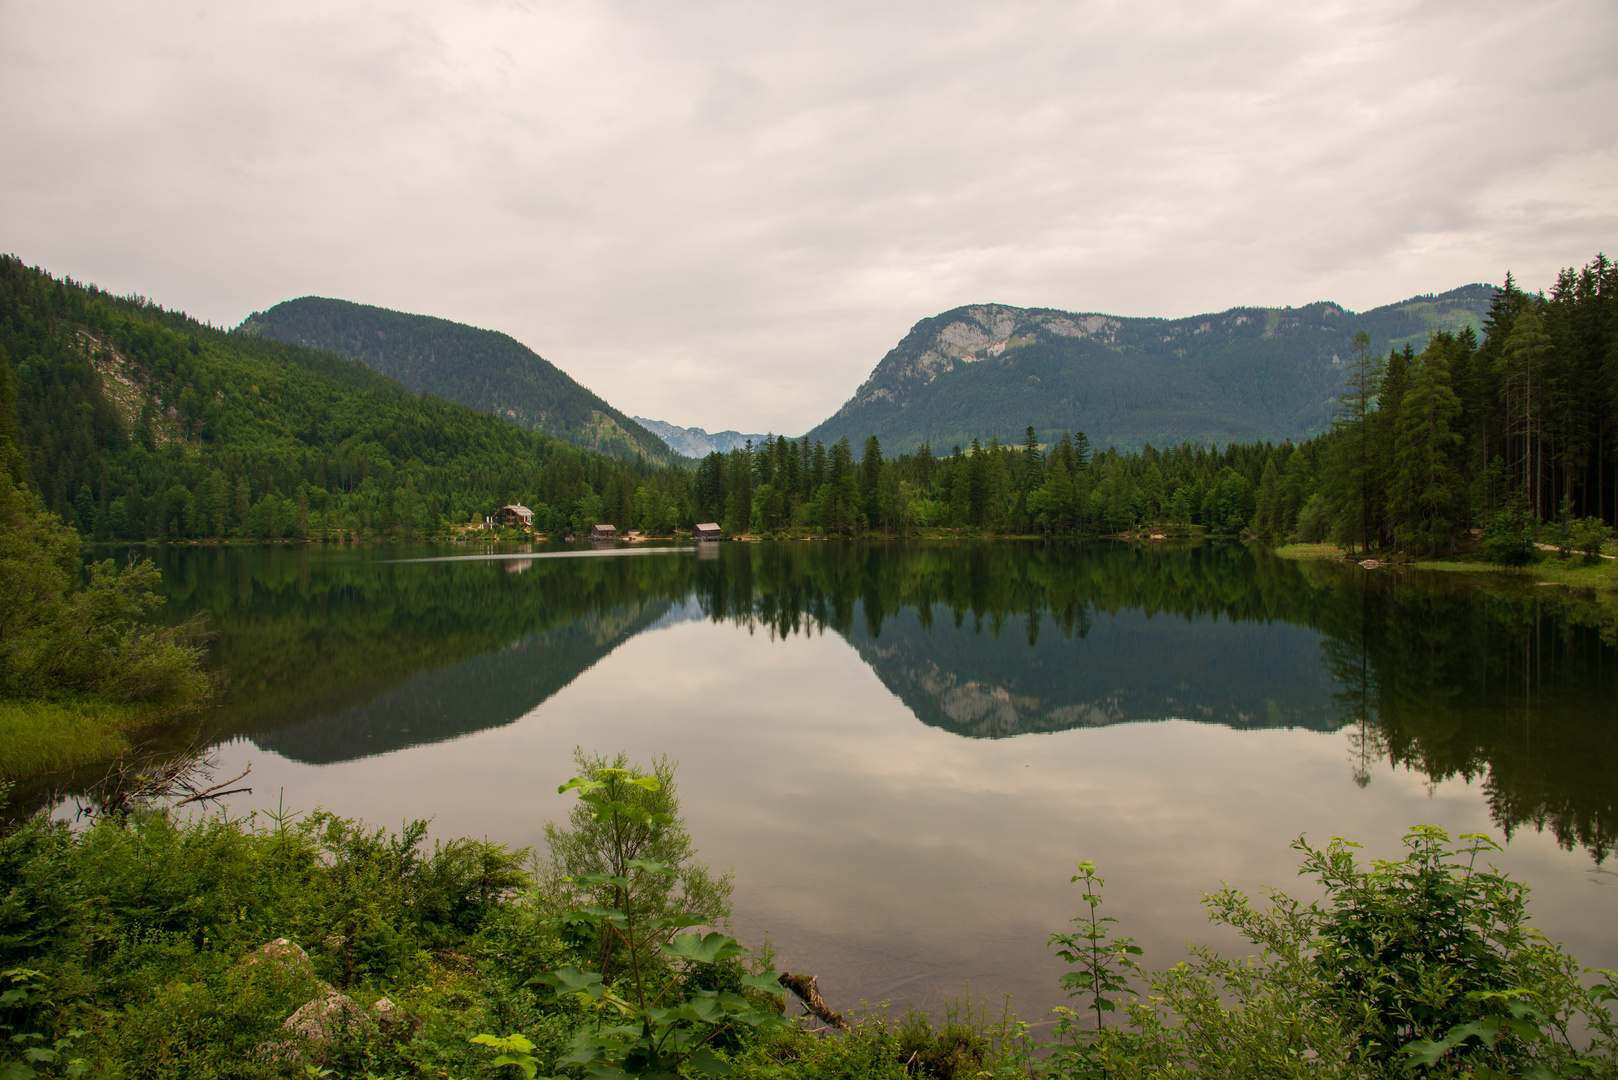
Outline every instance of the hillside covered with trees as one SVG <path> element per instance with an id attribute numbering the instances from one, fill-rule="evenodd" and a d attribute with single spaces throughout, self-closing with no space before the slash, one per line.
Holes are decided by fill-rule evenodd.
<path id="1" fill-rule="evenodd" d="M 524 345 L 505 334 L 446 320 L 329 298 L 302 297 L 250 315 L 239 328 L 243 332 L 335 353 L 361 362 L 417 391 L 464 404 L 585 448 L 622 456 L 643 455 L 658 462 L 670 458 L 670 449 L 662 440 Z"/>
<path id="2" fill-rule="evenodd" d="M 46 507 L 89 539 L 112 541 L 218 538 L 420 537 L 492 512 L 500 504 L 523 501 L 549 514 L 549 507 L 583 508 L 594 520 L 628 519 L 636 499 L 672 519 L 686 491 L 686 472 L 594 453 L 439 397 L 417 393 L 354 360 L 256 335 L 226 332 L 139 298 L 124 298 L 30 267 L 10 256 L 0 258 L 0 355 L 8 378 L 0 413 L 14 421 L 21 482 L 38 492 Z"/>
<path id="3" fill-rule="evenodd" d="M 1177 443 L 1220 444 L 1307 438 L 1328 429 L 1355 334 L 1367 333 L 1375 350 L 1421 346 L 1429 332 L 1478 327 L 1494 290 L 1488 285 L 1473 285 L 1356 314 L 1330 302 L 1287 309 L 1251 307 L 1181 319 L 1129 318 L 988 304 L 958 308 L 917 323 L 838 412 L 809 432 L 811 439 L 858 441 L 874 433 L 884 444 L 912 447 L 927 439 L 938 447 L 1013 434 L 1033 425 L 1041 442 L 1053 442 L 1063 430 L 1085 430 L 1098 445 L 1131 450 Z"/>

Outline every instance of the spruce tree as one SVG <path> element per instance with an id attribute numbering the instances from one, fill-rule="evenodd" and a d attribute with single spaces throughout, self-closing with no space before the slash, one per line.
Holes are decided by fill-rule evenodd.
<path id="1" fill-rule="evenodd" d="M 1341 409 L 1333 422 L 1332 452 L 1323 471 L 1320 485 L 1332 513 L 1334 539 L 1348 551 L 1368 551 L 1373 528 L 1373 475 L 1371 422 L 1381 385 L 1383 370 L 1379 357 L 1371 352 L 1369 334 L 1361 331 L 1354 336 L 1344 395 L 1339 400 Z"/>
<path id="2" fill-rule="evenodd" d="M 1450 428 L 1461 412 L 1461 403 L 1451 388 L 1447 360 L 1443 349 L 1428 349 L 1410 372 L 1409 386 L 1400 405 L 1393 475 L 1388 506 L 1396 544 L 1428 552 L 1452 546 L 1460 502 L 1453 455 L 1462 438 Z"/>
<path id="3" fill-rule="evenodd" d="M 1500 364 L 1502 383 L 1506 395 L 1508 433 L 1515 441 L 1516 455 L 1507 459 L 1516 469 L 1522 494 L 1537 518 L 1543 520 L 1542 476 L 1543 470 L 1543 418 L 1537 414 L 1539 401 L 1544 392 L 1542 370 L 1553 348 L 1550 336 L 1546 333 L 1536 305 L 1529 302 L 1519 313 L 1503 346 Z"/>

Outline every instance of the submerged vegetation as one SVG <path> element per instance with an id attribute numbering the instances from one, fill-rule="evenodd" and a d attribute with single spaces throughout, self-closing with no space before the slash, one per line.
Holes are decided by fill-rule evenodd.
<path id="1" fill-rule="evenodd" d="M 623 761 L 581 756 L 586 769 L 559 789 L 579 799 L 568 826 L 550 834 L 552 865 L 591 864 L 597 870 L 559 877 L 536 871 L 529 852 L 466 839 L 427 846 L 424 821 L 393 835 L 319 812 L 189 817 L 152 805 L 104 813 L 80 830 L 37 817 L 0 835 L 1 1068 L 6 1076 L 263 1077 L 731 1076 L 757 1078 L 1176 1077 L 1618 1076 L 1613 973 L 1588 980 L 1575 961 L 1528 926 L 1527 888 L 1479 863 L 1493 845 L 1481 836 L 1451 840 L 1435 827 L 1413 830 L 1405 859 L 1360 865 L 1349 843 L 1297 844 L 1324 898 L 1308 904 L 1276 891 L 1264 906 L 1227 887 L 1206 897 L 1211 916 L 1238 929 L 1260 952 L 1238 961 L 1196 946 L 1190 961 L 1155 973 L 1099 912 L 1101 879 L 1082 863 L 1083 903 L 1073 931 L 1052 937 L 1073 970 L 1062 982 L 1074 999 L 1046 1040 L 1016 1016 L 955 1007 L 942 1025 L 913 1012 L 895 1024 L 878 1012 L 830 1028 L 786 1017 L 785 994 L 812 981 L 777 974 L 768 944 L 751 953 L 721 928 L 722 906 L 677 900 L 694 864 L 665 761 L 648 774 Z"/>

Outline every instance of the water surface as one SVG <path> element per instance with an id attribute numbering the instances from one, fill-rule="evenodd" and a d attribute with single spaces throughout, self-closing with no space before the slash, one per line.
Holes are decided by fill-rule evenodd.
<path id="1" fill-rule="evenodd" d="M 1197 898 L 1220 883 L 1308 892 L 1288 843 L 1344 835 L 1387 857 L 1416 822 L 1490 833 L 1507 845 L 1497 862 L 1534 885 L 1536 923 L 1586 963 L 1618 968 L 1618 891 L 1607 865 L 1618 807 L 1618 661 L 1611 610 L 1559 590 L 1282 561 L 1239 547 L 1182 548 L 799 543 L 556 557 L 545 551 L 423 562 L 443 550 L 296 548 L 174 550 L 166 556 L 171 618 L 206 608 L 216 630 L 210 661 L 229 674 L 229 692 L 211 720 L 229 770 L 252 762 L 255 793 L 232 807 L 319 806 L 381 824 L 434 815 L 433 831 L 533 846 L 570 805 L 555 789 L 570 773 L 572 748 L 676 758 L 685 817 L 705 862 L 736 871 L 735 930 L 752 944 L 769 936 L 784 968 L 816 972 L 834 1006 L 883 999 L 931 1008 L 969 983 L 975 997 L 1011 993 L 1026 1016 L 1062 1000 L 1045 939 L 1077 913 L 1072 861 L 1093 858 L 1107 879 L 1107 909 L 1161 967 L 1182 959 L 1187 939 L 1242 947 L 1204 919 Z"/>

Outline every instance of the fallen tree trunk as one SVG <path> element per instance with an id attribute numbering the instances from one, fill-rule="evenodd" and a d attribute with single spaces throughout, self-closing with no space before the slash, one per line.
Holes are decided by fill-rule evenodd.
<path id="1" fill-rule="evenodd" d="M 850 1026 L 846 1018 L 828 1006 L 818 989 L 817 976 L 800 974 L 795 975 L 788 972 L 780 975 L 777 982 L 789 990 L 802 1002 L 806 1010 L 830 1026 L 838 1030 L 847 1030 Z"/>

